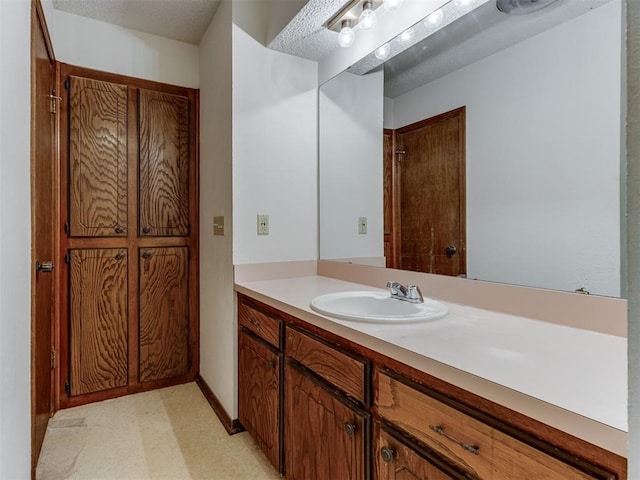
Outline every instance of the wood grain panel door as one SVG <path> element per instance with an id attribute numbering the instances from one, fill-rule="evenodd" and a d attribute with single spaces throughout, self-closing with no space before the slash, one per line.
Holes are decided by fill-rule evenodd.
<path id="1" fill-rule="evenodd" d="M 139 235 L 144 236 L 186 236 L 189 232 L 189 98 L 144 89 L 139 89 L 139 148 L 140 152 L 139 177 Z"/>
<path id="2" fill-rule="evenodd" d="M 399 210 L 400 232 L 399 247 L 400 255 L 398 268 L 415 271 L 456 276 L 466 272 L 465 135 L 465 108 L 455 110 L 396 130 L 397 149 L 401 152 L 397 156 L 399 175 Z"/>
<path id="3" fill-rule="evenodd" d="M 249 335 L 242 330 L 239 335 L 238 356 L 238 383 L 239 419 L 242 424 L 255 440 L 275 468 L 281 471 L 280 430 L 280 376 L 282 356 Z"/>
<path id="4" fill-rule="evenodd" d="M 161 247 L 157 248 L 140 248 L 139 253 L 139 276 L 140 292 L 139 303 L 140 381 L 143 382 L 185 375 L 189 369 L 188 266 L 188 247 Z"/>
<path id="5" fill-rule="evenodd" d="M 58 291 L 53 262 L 57 263 L 57 192 L 55 127 L 57 100 L 50 98 L 58 96 L 55 87 L 55 64 L 43 14 L 39 2 L 32 2 L 31 32 L 32 36 L 31 51 L 32 73 L 31 79 L 32 97 L 31 149 L 32 249 L 31 367 L 32 403 L 31 421 L 32 435 L 32 469 L 35 469 L 48 423 L 54 409 L 53 402 L 54 383 L 52 378 L 55 362 L 53 348 L 53 328 L 55 317 L 56 297 Z M 52 270 L 35 267 L 50 261 Z"/>
<path id="6" fill-rule="evenodd" d="M 70 278 L 71 330 L 70 334 L 71 352 L 71 370 L 70 395 L 79 395 L 127 385 L 128 338 L 127 329 L 127 249 L 83 249 L 70 251 Z"/>
<path id="7" fill-rule="evenodd" d="M 70 82 L 69 182 L 69 219 L 71 236 L 127 236 L 127 86 L 72 76 Z"/>
<path id="8" fill-rule="evenodd" d="M 288 361 L 285 365 L 285 438 L 284 443 L 287 447 L 286 470 L 287 479 L 294 480 L 323 479 L 339 479 L 344 480 L 367 479 L 369 475 L 368 465 L 367 442 L 369 415 L 351 408 L 336 395 L 329 392 L 323 384 Z"/>

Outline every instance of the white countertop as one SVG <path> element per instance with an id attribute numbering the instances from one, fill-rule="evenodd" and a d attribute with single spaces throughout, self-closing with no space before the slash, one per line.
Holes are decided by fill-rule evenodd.
<path id="1" fill-rule="evenodd" d="M 403 325 L 378 325 L 337 319 L 321 315 L 310 309 L 309 302 L 316 296 L 333 292 L 355 290 L 376 290 L 369 286 L 318 276 L 236 283 L 236 290 L 254 297 L 309 322 L 343 336 L 466 389 L 547 423 L 621 455 L 625 455 L 627 424 L 627 340 L 623 338 L 446 302 L 450 314 L 442 319 L 423 323 Z"/>

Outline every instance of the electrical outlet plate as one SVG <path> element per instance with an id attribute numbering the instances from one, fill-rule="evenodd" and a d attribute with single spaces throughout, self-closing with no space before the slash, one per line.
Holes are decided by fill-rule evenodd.
<path id="1" fill-rule="evenodd" d="M 367 234 L 367 217 L 358 217 L 358 233 L 361 234 Z"/>
<path id="2" fill-rule="evenodd" d="M 257 217 L 257 231 L 258 235 L 269 235 L 269 216 L 264 214 L 258 214 Z"/>

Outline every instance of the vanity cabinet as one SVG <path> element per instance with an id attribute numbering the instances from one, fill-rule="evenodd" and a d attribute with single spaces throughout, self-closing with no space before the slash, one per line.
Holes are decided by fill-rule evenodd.
<path id="1" fill-rule="evenodd" d="M 240 294 L 238 303 L 239 335 L 239 397 L 240 421 L 287 480 L 362 479 L 398 480 L 405 479 L 439 480 L 456 479 L 505 480 L 521 479 L 542 480 L 621 480 L 626 478 L 626 459 L 456 387 L 367 348 Z"/>
<path id="2" fill-rule="evenodd" d="M 279 469 L 281 464 L 280 433 L 280 402 L 282 355 L 270 348 L 257 338 L 243 330 L 240 332 L 238 349 L 239 361 L 239 420 L 254 439 L 274 467 Z"/>
<path id="3" fill-rule="evenodd" d="M 399 435 L 391 434 L 389 430 L 377 423 L 375 427 L 375 436 L 376 440 L 374 457 L 375 471 L 375 478 L 382 480 L 413 480 L 417 479 L 432 480 L 450 480 L 469 477 L 454 473 L 450 475 L 444 472 L 453 470 L 449 467 L 439 468 L 428 455 L 424 454 L 424 450 L 419 453 L 415 447 L 400 439 Z"/>
<path id="4" fill-rule="evenodd" d="M 588 464 L 521 432 L 517 438 L 501 430 L 509 430 L 508 426 L 498 420 L 490 418 L 434 391 L 385 370 L 377 374 L 378 379 L 375 400 L 376 410 L 380 417 L 415 438 L 429 450 L 468 474 L 468 478 L 500 480 L 521 479 L 573 479 L 577 480 L 616 479 L 615 475 Z"/>
<path id="5" fill-rule="evenodd" d="M 282 448 L 282 386 L 283 356 L 280 349 L 282 321 L 263 312 L 245 303 L 238 303 L 238 317 L 240 327 L 238 341 L 238 396 L 239 420 L 275 468 L 282 472 L 283 467 Z"/>
<path id="6" fill-rule="evenodd" d="M 284 439 L 286 464 L 285 473 L 286 479 L 297 480 L 322 479 L 363 480 L 369 479 L 368 450 L 369 424 L 369 414 L 352 404 L 322 381 L 295 362 L 288 360 L 285 367 L 285 435 Z"/>

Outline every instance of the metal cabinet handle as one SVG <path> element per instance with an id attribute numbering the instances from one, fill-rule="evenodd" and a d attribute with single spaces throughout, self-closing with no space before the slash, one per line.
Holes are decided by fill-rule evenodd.
<path id="1" fill-rule="evenodd" d="M 479 446 L 475 445 L 470 445 L 466 443 L 461 441 L 450 435 L 445 432 L 445 427 L 437 425 L 429 425 L 429 428 L 436 433 L 440 435 L 457 444 L 465 450 L 475 455 L 479 455 Z"/>
<path id="2" fill-rule="evenodd" d="M 144 251 L 141 256 L 145 259 L 148 259 L 152 257 L 152 253 L 149 251 Z"/>
<path id="3" fill-rule="evenodd" d="M 40 273 L 41 272 L 46 273 L 50 273 L 54 270 L 55 266 L 55 264 L 51 261 L 40 262 L 36 259 L 36 273 Z"/>
<path id="4" fill-rule="evenodd" d="M 446 255 L 450 256 L 454 255 L 457 251 L 457 249 L 454 245 L 450 245 L 446 247 L 445 250 Z"/>
<path id="5" fill-rule="evenodd" d="M 122 260 L 125 256 L 124 252 L 118 252 L 115 257 L 115 259 L 120 260 Z"/>
<path id="6" fill-rule="evenodd" d="M 151 230 L 151 228 L 147 226 L 145 226 L 144 228 L 143 226 L 142 232 L 146 234 L 150 232 Z"/>
<path id="7" fill-rule="evenodd" d="M 358 426 L 352 423 L 345 423 L 344 426 L 345 431 L 349 437 L 353 437 L 355 434 Z"/>
<path id="8" fill-rule="evenodd" d="M 386 446 L 385 446 L 381 448 L 381 452 L 380 452 L 382 460 L 386 463 L 392 463 L 395 459 L 397 455 L 397 451 Z"/>
<path id="9" fill-rule="evenodd" d="M 115 233 L 120 234 L 124 233 L 125 230 L 124 229 L 122 226 L 119 226 L 115 227 Z"/>

